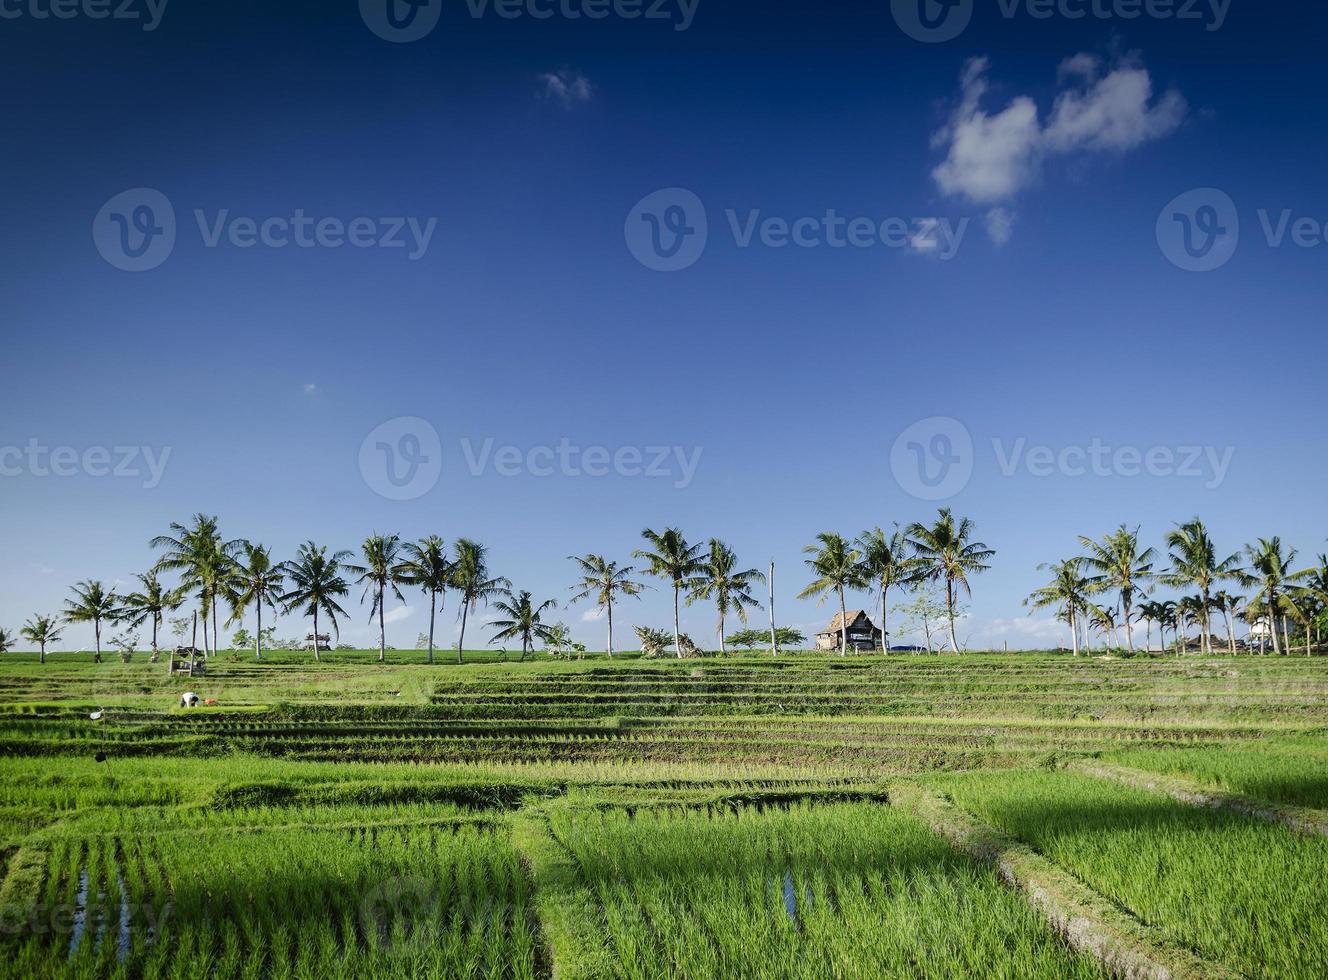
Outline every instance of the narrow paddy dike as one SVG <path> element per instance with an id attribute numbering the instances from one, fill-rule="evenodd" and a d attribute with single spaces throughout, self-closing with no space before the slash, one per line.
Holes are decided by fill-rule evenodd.
<path id="1" fill-rule="evenodd" d="M 1328 837 L 1328 812 L 1276 803 L 1239 794 L 1218 790 L 1184 778 L 1102 763 L 1075 760 L 1067 763 L 1067 768 L 1101 779 L 1132 788 L 1160 794 L 1185 804 L 1230 812 L 1285 827 L 1303 834 Z"/>
<path id="2" fill-rule="evenodd" d="M 891 786 L 892 804 L 914 815 L 962 851 L 994 870 L 1005 883 L 1021 893 L 1071 947 L 1096 958 L 1111 975 L 1129 980 L 1236 980 L 1241 974 L 1170 943 L 1155 934 L 1153 930 L 1028 847 L 1014 841 L 925 789 L 905 784 Z"/>

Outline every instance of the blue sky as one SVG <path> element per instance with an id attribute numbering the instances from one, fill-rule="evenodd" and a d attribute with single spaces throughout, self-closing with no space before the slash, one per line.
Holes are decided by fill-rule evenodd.
<path id="1" fill-rule="evenodd" d="M 0 303 L 8 349 L 1 396 L 0 626 L 59 607 L 75 580 L 127 581 L 153 561 L 147 539 L 198 510 L 220 515 L 225 534 L 264 542 L 284 558 L 304 539 L 352 549 L 372 530 L 475 537 L 490 545 L 495 570 L 542 597 L 567 597 L 573 552 L 627 559 L 643 527 L 681 526 L 691 538 L 723 537 L 748 565 L 779 564 L 780 620 L 813 627 L 831 612 L 792 598 L 806 582 L 800 549 L 817 534 L 930 518 L 942 504 L 972 518 L 998 558 L 976 588 L 964 634 L 973 645 L 1036 642 L 1059 635 L 1019 603 L 1041 579 L 1037 564 L 1072 554 L 1077 537 L 1137 522 L 1154 544 L 1173 523 L 1202 514 L 1225 550 L 1276 533 L 1309 554 L 1322 549 L 1324 302 L 1324 12 L 1290 1 L 1194 8 L 1208 20 L 1034 17 L 1026 7 L 977 2 L 969 28 L 948 43 L 919 43 L 899 28 L 889 4 L 697 3 L 692 21 L 589 18 L 471 15 L 464 2 L 445 3 L 436 29 L 408 44 L 376 37 L 353 3 L 166 5 L 157 22 L 37 17 L 47 5 L 8 2 L 0 26 L 4 209 Z M 709 233 L 696 263 L 673 273 L 646 267 L 627 245 L 640 200 L 675 187 L 704 207 Z M 156 190 L 175 210 L 175 245 L 155 269 L 128 272 L 104 258 L 107 207 L 132 222 L 136 188 Z M 409 501 L 383 496 L 369 433 L 403 417 L 389 438 L 437 432 L 442 458 L 436 482 Z M 408 242 L 405 248 L 250 244 L 244 219 L 286 228 L 298 213 Z M 1228 228 L 1240 220 L 1229 262 L 1198 273 L 1177 266 L 1178 209 Z M 907 462 L 968 436 L 951 493 L 932 501 Z M 739 244 L 743 227 L 804 221 L 819 246 Z M 619 453 L 619 473 L 543 464 L 558 445 Z M 866 247 L 831 247 L 821 224 L 828 212 L 873 226 Z M 411 595 L 388 640 L 410 647 L 428 613 Z M 76 449 L 75 475 L 51 475 L 27 450 Z M 664 625 L 668 592 L 657 587 L 625 618 Z M 596 648 L 603 630 L 575 608 L 561 616 Z M 713 611 L 697 606 L 684 619 L 695 638 L 713 635 Z M 102 475 L 95 449 L 105 446 L 135 476 Z M 367 609 L 353 608 L 344 636 L 368 641 Z M 1115 453 L 1098 473 L 1077 463 L 1095 445 Z M 645 475 L 655 449 L 670 450 L 663 476 Z"/>

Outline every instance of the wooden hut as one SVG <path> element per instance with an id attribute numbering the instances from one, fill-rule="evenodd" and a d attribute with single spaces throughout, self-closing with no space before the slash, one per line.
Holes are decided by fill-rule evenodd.
<path id="1" fill-rule="evenodd" d="M 874 624 L 863 610 L 851 610 L 846 613 L 847 631 L 847 647 L 856 650 L 876 650 L 882 647 L 883 633 Z M 826 629 L 816 634 L 816 647 L 820 650 L 838 650 L 841 642 L 841 627 L 843 620 L 840 614 L 836 614 Z"/>

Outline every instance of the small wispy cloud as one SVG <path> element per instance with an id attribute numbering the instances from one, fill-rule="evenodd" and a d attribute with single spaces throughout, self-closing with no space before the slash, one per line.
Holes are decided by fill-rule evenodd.
<path id="1" fill-rule="evenodd" d="M 302 390 L 306 395 L 310 395 L 316 393 L 318 389 L 317 383 L 307 382 L 302 385 Z"/>
<path id="2" fill-rule="evenodd" d="M 996 207 L 988 212 L 985 217 L 986 230 L 991 241 L 999 246 L 1005 245 L 1010 241 L 1013 231 L 1014 216 L 1010 210 L 1004 207 Z"/>
<path id="3" fill-rule="evenodd" d="M 543 99 L 557 101 L 567 109 L 591 101 L 595 89 L 585 76 L 566 69 L 562 69 L 558 71 L 541 74 L 539 78 Z"/>
<path id="4" fill-rule="evenodd" d="M 412 614 L 412 606 L 404 605 L 386 612 L 384 615 L 384 624 L 390 624 L 399 622 L 409 618 Z"/>
<path id="5" fill-rule="evenodd" d="M 593 607 L 583 612 L 580 618 L 580 622 L 595 622 L 603 619 L 605 615 L 605 611 L 603 607 Z"/>

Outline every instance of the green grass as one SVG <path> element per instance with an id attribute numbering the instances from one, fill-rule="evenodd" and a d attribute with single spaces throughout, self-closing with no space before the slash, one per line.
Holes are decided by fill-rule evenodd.
<path id="1" fill-rule="evenodd" d="M 602 933 L 617 975 L 625 978 L 684 977 L 818 978 L 875 976 L 1068 978 L 1102 976 L 1095 963 L 1068 951 L 1017 898 L 906 815 L 878 805 L 797 806 L 785 811 L 736 810 L 554 811 L 553 834 L 571 853 L 599 909 L 598 921 L 584 924 Z"/>
<path id="2" fill-rule="evenodd" d="M 1320 978 L 1328 974 L 1328 923 L 1322 912 L 1328 905 L 1328 839 L 1304 836 L 1235 815 L 1194 807 L 1071 772 L 1021 772 L 996 775 L 984 773 L 944 777 L 938 783 L 958 804 L 1003 831 L 1027 843 L 1177 942 L 1254 977 Z"/>

